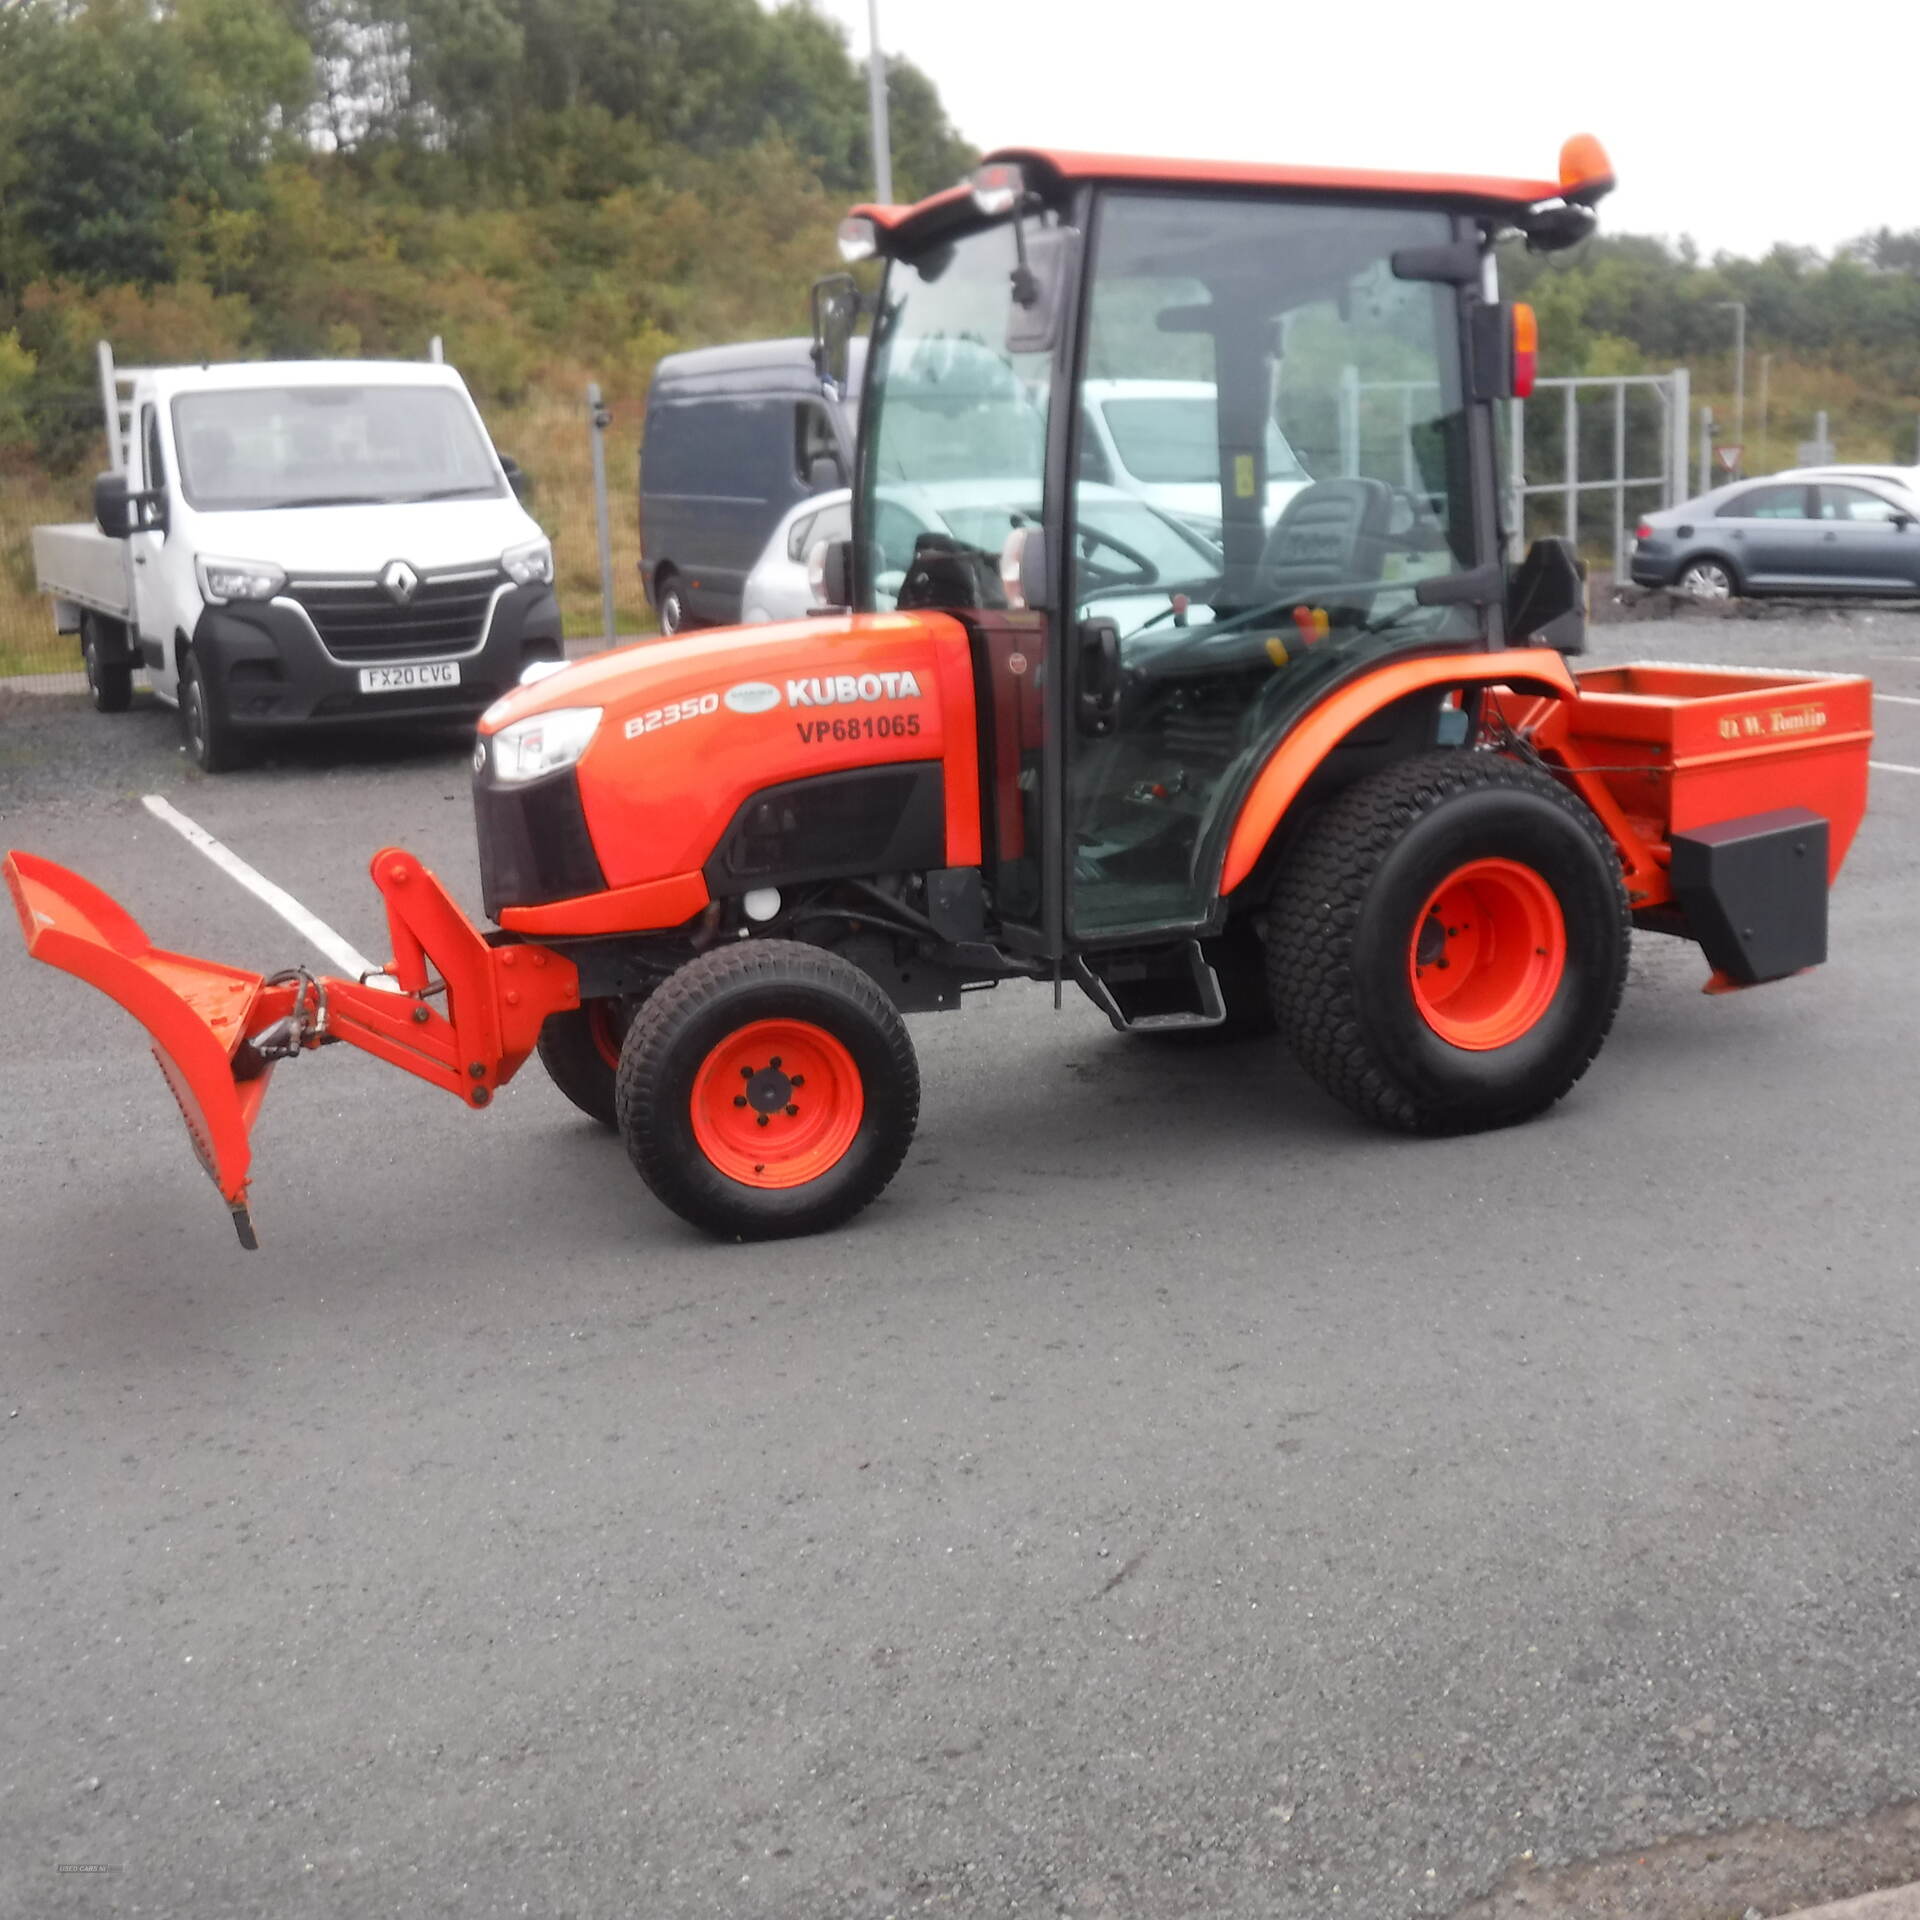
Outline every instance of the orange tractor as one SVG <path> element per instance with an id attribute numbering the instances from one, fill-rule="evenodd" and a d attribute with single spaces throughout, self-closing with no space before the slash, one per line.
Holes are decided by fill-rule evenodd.
<path id="1" fill-rule="evenodd" d="M 870 315 L 852 539 L 813 552 L 819 617 L 628 646 L 522 685 L 482 717 L 473 765 L 487 932 L 404 852 L 374 858 L 394 949 L 382 981 L 259 975 L 153 949 L 130 916 L 80 877 L 20 852 L 6 866 L 32 954 L 97 985 L 147 1025 L 201 1156 L 250 1245 L 248 1131 L 276 1062 L 344 1040 L 484 1107 L 533 1051 L 579 1108 L 621 1131 L 639 1173 L 665 1205 L 712 1233 L 753 1239 L 842 1223 L 882 1191 L 908 1153 L 920 1095 L 904 1014 L 958 1007 L 964 992 L 1014 978 L 1076 984 L 1123 1030 L 1278 1030 L 1325 1089 L 1365 1117 L 1415 1133 L 1494 1127 L 1539 1114 L 1587 1070 L 1616 1015 L 1634 925 L 1697 941 L 1719 988 L 1755 985 L 1825 958 L 1827 893 L 1865 808 L 1871 689 L 1858 678 L 1636 666 L 1578 673 L 1585 577 L 1566 542 L 1541 539 L 1514 565 L 1497 460 L 1500 406 L 1532 385 L 1533 316 L 1498 299 L 1496 246 L 1564 247 L 1586 234 L 1611 177 L 1598 143 L 1574 140 L 1554 181 L 1362 173 L 1009 151 L 920 205 L 861 207 L 841 227 L 844 254 L 885 263 L 874 294 L 838 275 L 813 291 L 822 383 L 844 382 L 852 329 Z"/>

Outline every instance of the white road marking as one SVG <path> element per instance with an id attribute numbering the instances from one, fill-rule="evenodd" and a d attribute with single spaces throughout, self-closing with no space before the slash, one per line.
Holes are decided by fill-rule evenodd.
<path id="1" fill-rule="evenodd" d="M 1895 695 L 1886 693 L 1876 692 L 1873 697 L 1877 700 L 1889 703 L 1916 707 L 1920 707 L 1920 697 Z"/>
<path id="2" fill-rule="evenodd" d="M 1894 763 L 1877 762 L 1869 760 L 1868 764 L 1871 770 L 1920 776 L 1920 767 L 1910 766 Z"/>
<path id="3" fill-rule="evenodd" d="M 355 978 L 371 975 L 368 984 L 399 991 L 396 981 L 376 970 L 374 963 L 277 884 L 270 881 L 229 848 L 158 795 L 148 793 L 142 800 L 147 810 L 178 833 L 302 935 L 346 975 Z"/>

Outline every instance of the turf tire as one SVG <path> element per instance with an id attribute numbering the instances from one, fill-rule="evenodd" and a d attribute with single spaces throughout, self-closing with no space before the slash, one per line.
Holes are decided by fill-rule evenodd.
<path id="1" fill-rule="evenodd" d="M 1631 923 L 1618 858 L 1602 826 L 1582 801 L 1545 771 L 1498 753 L 1443 751 L 1418 756 L 1356 782 L 1334 797 L 1307 828 L 1276 885 L 1269 916 L 1269 979 L 1280 1028 L 1308 1073 L 1334 1097 L 1365 1118 L 1408 1133 L 1449 1133 L 1504 1126 L 1535 1116 L 1567 1093 L 1597 1055 L 1618 1009 L 1626 974 Z M 1471 1051 L 1443 1040 L 1417 1008 L 1408 958 L 1423 906 L 1447 874 L 1478 858 L 1527 865 L 1551 886 L 1565 922 L 1566 963 L 1550 1004 L 1518 1039 L 1490 1051 Z"/>

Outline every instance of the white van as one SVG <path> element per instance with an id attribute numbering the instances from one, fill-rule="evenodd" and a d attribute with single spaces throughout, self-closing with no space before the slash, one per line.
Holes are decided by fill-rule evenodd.
<path id="1" fill-rule="evenodd" d="M 102 376 L 114 470 L 95 482 L 96 525 L 35 528 L 35 566 L 61 632 L 78 633 L 96 706 L 111 712 L 129 704 L 134 669 L 143 667 L 158 698 L 178 707 L 188 751 L 209 772 L 235 765 L 263 732 L 324 722 L 471 718 L 517 683 L 529 660 L 563 658 L 551 545 L 521 504 L 459 374 L 441 363 L 281 362 L 115 371 L 103 346 Z"/>
<path id="2" fill-rule="evenodd" d="M 1085 380 L 1082 476 L 1130 491 L 1218 539 L 1221 522 L 1221 478 L 1216 387 L 1205 380 Z M 1270 527 L 1287 503 L 1312 481 L 1275 422 L 1268 420 L 1266 449 L 1267 489 L 1265 520 Z"/>

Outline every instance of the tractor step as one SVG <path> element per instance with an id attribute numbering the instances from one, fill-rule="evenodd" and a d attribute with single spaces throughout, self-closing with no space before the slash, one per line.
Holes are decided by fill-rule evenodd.
<path id="1" fill-rule="evenodd" d="M 1220 1026 L 1227 1016 L 1220 984 L 1197 939 L 1179 945 L 1087 953 L 1072 962 L 1079 985 L 1119 1031 L 1164 1030 Z"/>

